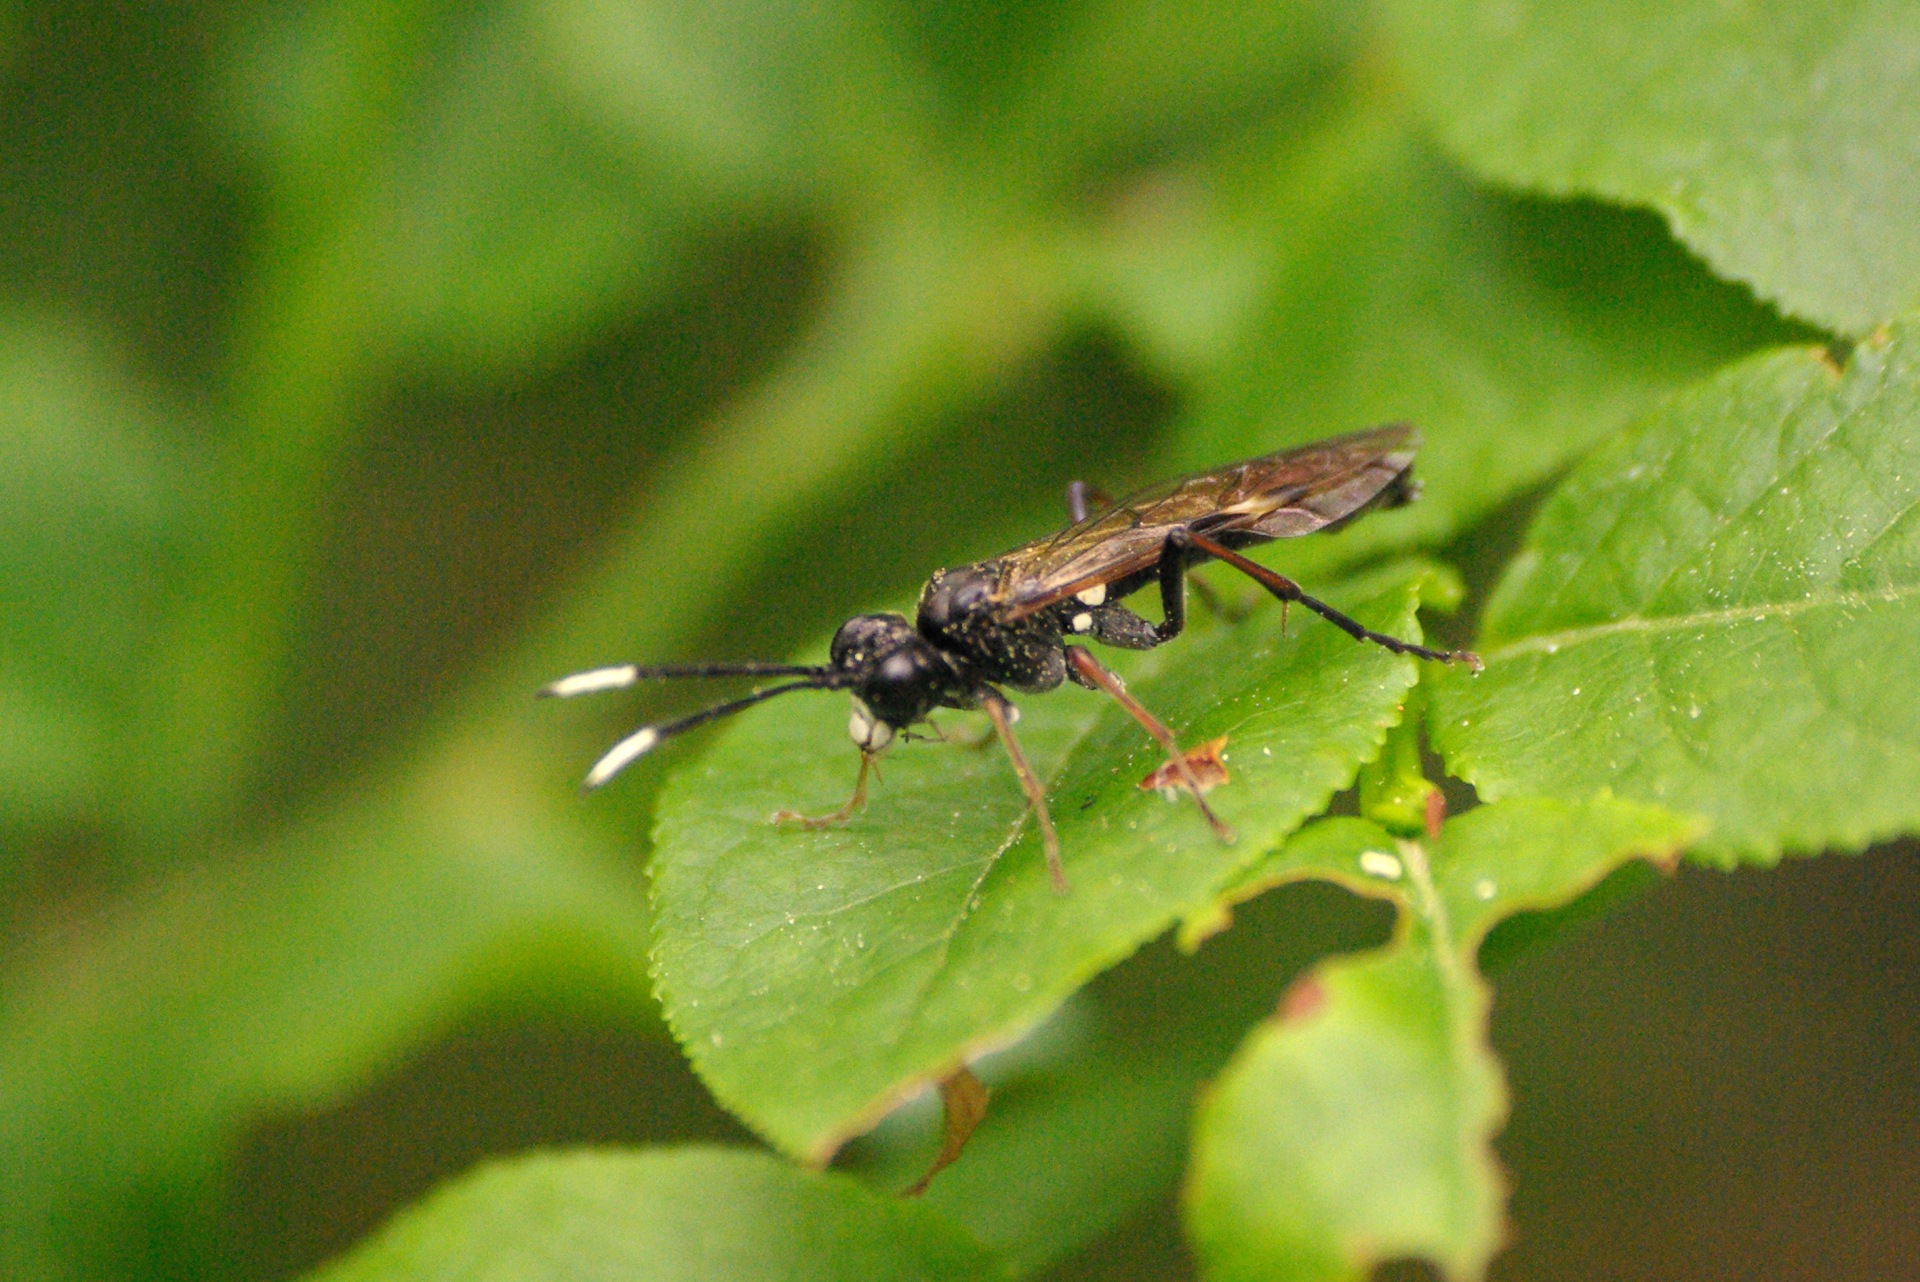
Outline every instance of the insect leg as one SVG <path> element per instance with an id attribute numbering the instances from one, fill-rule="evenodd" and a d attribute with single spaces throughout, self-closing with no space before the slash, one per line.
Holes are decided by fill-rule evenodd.
<path id="1" fill-rule="evenodd" d="M 1013 706 L 994 690 L 984 690 L 981 700 L 1009 756 L 1017 776 L 1033 810 L 1041 833 L 1049 874 L 1056 892 L 1065 893 L 1068 887 L 1062 864 L 1059 842 L 1046 803 L 1044 788 L 1030 767 L 1012 730 Z"/>
<path id="2" fill-rule="evenodd" d="M 1068 603 L 1064 618 L 1067 631 L 1125 649 L 1148 650 L 1175 638 L 1184 631 L 1186 620 L 1186 589 L 1190 581 L 1211 607 L 1219 607 L 1218 599 L 1204 591 L 1205 585 L 1188 577 L 1185 562 L 1185 545 L 1177 545 L 1171 536 L 1163 545 L 1158 571 L 1163 619 L 1156 624 L 1115 603 L 1081 608 L 1078 603 Z M 1087 680 L 1075 677 L 1083 686 Z"/>
<path id="3" fill-rule="evenodd" d="M 779 810 L 770 817 L 770 822 L 777 824 L 791 824 L 810 830 L 836 826 L 845 822 L 858 810 L 865 807 L 869 774 L 875 772 L 875 754 L 864 750 L 860 753 L 860 766 L 853 794 L 843 806 L 830 814 L 810 817 L 793 811 Z"/>
<path id="4" fill-rule="evenodd" d="M 1087 518 L 1095 506 L 1102 508 L 1112 507 L 1113 499 L 1103 491 L 1079 479 L 1069 483 L 1067 490 L 1067 503 L 1071 522 L 1077 524 Z"/>
<path id="5" fill-rule="evenodd" d="M 993 743 L 996 737 L 990 725 L 980 734 L 968 735 L 949 731 L 930 716 L 925 721 L 932 734 L 922 735 L 911 730 L 903 731 L 901 737 L 905 739 L 930 739 L 944 744 L 958 747 L 971 751 L 983 750 Z"/>
<path id="6" fill-rule="evenodd" d="M 1202 786 L 1170 729 L 1128 693 L 1120 678 L 1100 664 L 1090 651 L 1078 646 L 1068 646 L 1066 650 L 1068 661 L 1073 670 L 1088 683 L 1106 693 L 1123 707 L 1166 751 L 1170 763 L 1187 787 L 1203 815 L 1221 840 L 1228 843 L 1236 839 L 1233 830 L 1221 821 L 1204 799 Z"/>
<path id="7" fill-rule="evenodd" d="M 1177 529 L 1168 535 L 1162 549 L 1158 570 L 1163 616 L 1155 631 L 1161 642 L 1172 640 L 1184 631 L 1186 615 L 1185 606 L 1186 575 L 1185 552 L 1188 545 L 1177 538 L 1185 531 Z"/>
<path id="8" fill-rule="evenodd" d="M 1408 642 L 1370 629 L 1323 602 L 1308 595 L 1293 581 L 1244 557 L 1209 538 L 1183 529 L 1177 529 L 1169 535 L 1169 543 L 1179 540 L 1244 572 L 1282 602 L 1297 602 L 1318 614 L 1356 639 L 1375 643 L 1397 654 L 1407 654 L 1435 661 L 1464 663 L 1477 672 L 1482 666 L 1481 659 L 1470 651 L 1443 651 Z"/>
<path id="9" fill-rule="evenodd" d="M 1204 580 L 1190 576 L 1183 553 L 1188 544 L 1179 544 L 1171 533 L 1163 548 L 1158 568 L 1164 620 L 1157 628 L 1160 641 L 1170 640 L 1179 635 L 1185 626 L 1185 593 L 1189 587 L 1213 614 L 1232 621 L 1245 612 L 1233 610 Z"/>

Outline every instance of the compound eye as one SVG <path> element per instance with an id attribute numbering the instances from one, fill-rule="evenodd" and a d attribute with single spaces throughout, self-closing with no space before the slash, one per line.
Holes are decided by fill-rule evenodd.
<path id="1" fill-rule="evenodd" d="M 905 619 L 894 615 L 861 615 L 847 620 L 836 633 L 830 648 L 831 659 L 837 665 L 857 662 L 864 663 L 867 657 L 895 642 L 902 636 L 911 635 L 911 630 Z"/>
<path id="2" fill-rule="evenodd" d="M 905 685 L 913 683 L 919 676 L 921 666 L 912 654 L 902 651 L 889 656 L 880 666 L 877 676 L 883 682 L 895 685 Z"/>

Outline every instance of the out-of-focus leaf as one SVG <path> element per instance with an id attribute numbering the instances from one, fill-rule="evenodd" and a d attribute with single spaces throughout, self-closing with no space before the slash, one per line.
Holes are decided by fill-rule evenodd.
<path id="1" fill-rule="evenodd" d="M 912 744 L 885 762 L 885 780 L 867 811 L 842 829 L 804 833 L 767 824 L 777 808 L 830 809 L 849 785 L 853 761 L 838 741 L 845 713 L 838 700 L 795 696 L 743 716 L 701 764 L 676 776 L 662 796 L 654 862 L 655 971 L 670 1023 L 719 1099 L 785 1150 L 819 1160 L 869 1125 L 910 1090 L 1033 1026 L 1082 983 L 1138 947 L 1320 807 L 1373 755 L 1414 678 L 1413 661 L 1355 643 L 1332 627 L 1300 622 L 1293 638 L 1279 637 L 1277 611 L 1259 611 L 1238 625 L 1195 635 L 1129 666 L 1139 697 L 1189 743 L 1227 734 L 1234 781 L 1208 798 L 1241 837 L 1236 846 L 1218 842 L 1186 799 L 1171 803 L 1136 786 L 1162 755 L 1125 714 L 1075 690 L 1028 702 L 1020 733 L 1048 788 L 1073 890 L 1063 896 L 1050 890 L 1037 837 L 1013 774 L 998 753 Z M 1421 590 L 1449 590 L 1432 569 L 1403 567 L 1335 596 L 1371 626 L 1407 634 Z"/>
<path id="2" fill-rule="evenodd" d="M 1347 816 L 1320 819 L 1303 827 L 1282 844 L 1235 874 L 1209 900 L 1189 911 L 1181 922 L 1177 937 L 1182 948 L 1191 951 L 1232 924 L 1235 906 L 1280 885 L 1311 879 L 1329 881 L 1362 896 L 1388 898 L 1387 889 L 1364 855 L 1392 850 L 1393 837 L 1374 821 Z"/>
<path id="3" fill-rule="evenodd" d="M 397 343 L 408 361 L 428 369 L 483 374 L 537 363 L 676 278 L 694 225 L 720 201 L 712 182 L 665 154 L 638 156 L 594 127 L 577 105 L 577 72 L 552 60 L 538 7 L 498 2 L 418 32 L 419 6 L 366 0 L 259 14 L 231 54 L 222 119 L 227 131 L 288 195 L 321 184 L 330 216 L 356 228 L 352 254 L 341 262 L 332 291 L 357 301 L 358 343 L 389 360 Z M 354 152 L 358 187 L 337 185 L 341 150 Z"/>
<path id="4" fill-rule="evenodd" d="M 1446 1279 L 1479 1279 L 1502 1238 L 1503 1186 L 1490 1146 L 1506 1110 L 1500 1071 L 1485 1040 L 1489 991 L 1474 967 L 1477 944 L 1494 921 L 1510 913 L 1569 900 L 1627 859 L 1669 857 L 1699 831 L 1697 823 L 1657 809 L 1603 799 L 1575 805 L 1536 799 L 1482 807 L 1447 823 L 1437 844 L 1396 840 L 1360 821 L 1334 821 L 1299 834 L 1277 857 L 1288 875 L 1366 876 L 1402 907 L 1395 942 L 1377 953 L 1327 962 L 1292 988 L 1277 1018 L 1254 1031 L 1199 1111 L 1187 1199 L 1188 1225 L 1210 1279 L 1364 1279 L 1383 1261 L 1407 1257 L 1429 1259 Z"/>
<path id="5" fill-rule="evenodd" d="M 282 683 L 320 524 L 341 455 L 382 387 L 407 367 L 469 375 L 540 363 L 627 303 L 668 282 L 696 218 L 718 199 L 710 184 L 667 160 L 645 165 L 582 126 L 569 79 L 544 48 L 539 17 L 502 4 L 450 17 L 436 6 L 384 0 L 339 0 L 315 7 L 278 7 L 261 15 L 230 50 L 225 118 L 265 178 L 267 215 L 238 317 L 228 404 L 236 422 L 216 463 L 211 538 L 196 582 L 158 640 L 145 728 L 125 789 L 133 825 L 180 839 L 235 804 L 257 762 Z"/>
<path id="6" fill-rule="evenodd" d="M 962 1231 L 922 1206 L 872 1192 L 845 1176 L 796 1170 L 768 1154 L 691 1147 L 625 1154 L 580 1152 L 539 1156 L 490 1165 L 434 1193 L 344 1259 L 310 1276 L 317 1282 L 614 1282 L 843 1282 L 983 1282 L 1006 1275 L 1003 1269 Z"/>
<path id="7" fill-rule="evenodd" d="M 799 192 L 840 202 L 891 201 L 949 170 L 962 175 L 954 195 L 968 205 L 1079 198 L 1082 184 L 1144 152 L 1172 150 L 1215 131 L 1237 129 L 1301 90 L 1304 73 L 1335 61 L 1354 42 L 1354 11 L 1338 5 L 1196 8 L 1156 1 L 1007 8 L 844 3 L 705 6 L 692 18 L 669 5 L 602 0 L 550 0 L 540 8 L 558 64 L 572 69 L 585 102 L 645 152 L 674 154 L 712 181 L 750 194 Z"/>
<path id="8" fill-rule="evenodd" d="M 956 390 L 1031 337 L 969 255 L 979 293 L 951 289 L 953 264 L 916 240 L 879 247 L 779 376 L 712 422 L 713 438 L 654 504 L 682 521 L 637 523 L 593 590 L 498 668 L 478 695 L 368 800 L 245 851 L 215 852 L 258 872 L 204 875 L 99 927 L 23 950 L 19 1000 L 0 1010 L 0 1049 L 18 1093 L 0 1103 L 0 1148 L 53 1156 L 0 1171 L 23 1182 L 0 1190 L 0 1240 L 32 1258 L 24 1276 L 127 1276 L 117 1262 L 159 1221 L 193 1222 L 207 1190 L 192 1177 L 208 1169 L 231 1138 L 265 1112 L 339 1094 L 489 999 L 498 982 L 544 982 L 551 961 L 574 979 L 555 1001 L 575 1011 L 609 1000 L 626 1017 L 651 1019 L 652 995 L 639 963 L 645 910 L 599 859 L 637 860 L 626 816 L 627 839 L 580 829 L 620 813 L 614 797 L 586 807 L 573 787 L 581 729 L 529 697 L 540 681 L 591 655 L 673 652 L 694 636 L 719 587 L 746 573 L 781 515 L 857 467 L 867 449 L 886 449 L 932 427 Z M 60 977 L 83 966 L 98 968 L 98 1006 L 63 1003 Z M 233 951 L 221 961 L 170 968 L 183 936 Z M 514 879 L 588 881 L 579 897 L 533 892 Z M 732 505 L 714 509 L 714 477 L 735 477 Z M 295 1086 L 259 1067 L 260 1059 L 302 1070 Z M 173 1094 L 182 1104 L 157 1112 L 150 1101 Z M 741 458 L 771 469 L 741 474 Z"/>
<path id="9" fill-rule="evenodd" d="M 0 318 L 0 831 L 21 824 L 100 823 L 100 792 L 113 775 L 111 759 L 157 603 L 177 568 L 188 485 L 180 459 L 171 456 L 156 406 L 97 345 L 69 327 L 17 315 Z"/>
<path id="10" fill-rule="evenodd" d="M 1418 690 L 1409 699 L 1406 718 L 1391 732 L 1380 756 L 1363 768 L 1357 781 L 1360 814 L 1399 835 L 1410 836 L 1426 831 L 1430 824 L 1437 824 L 1438 786 L 1425 776 L 1421 750 L 1425 700 Z"/>
<path id="11" fill-rule="evenodd" d="M 644 966 L 644 908 L 631 872 L 607 862 L 578 830 L 528 818 L 475 760 L 439 799 L 415 795 L 400 815 L 369 806 L 258 851 L 254 862 L 187 877 L 48 941 L 30 968 L 15 963 L 0 1009 L 0 1177 L 0 1276 L 43 1279 L 125 1277 L 130 1258 L 182 1247 L 157 1235 L 204 1215 L 205 1182 L 246 1126 L 268 1113 L 337 1098 L 409 1048 L 489 1002 L 551 1003 L 561 993 L 579 1009 L 601 1004 L 644 1022 L 651 1006 Z"/>
<path id="12" fill-rule="evenodd" d="M 1191 1109 L 1200 1085 L 1218 1073 L 1251 1025 L 1268 1013 L 1289 976 L 1332 950 L 1377 945 L 1386 935 L 1380 913 L 1327 886 L 1302 886 L 1248 905 L 1230 930 L 1190 955 L 1164 938 L 1087 986 L 1019 1044 L 981 1060 L 979 1070 L 995 1091 L 988 1116 L 960 1162 L 938 1176 L 925 1200 L 970 1230 L 1025 1275 L 1068 1257 L 1121 1225 L 1174 1185 L 1184 1164 Z M 931 1150 L 931 1109 L 918 1102 L 893 1114 L 847 1154 L 855 1170 L 881 1189 L 899 1188 Z"/>
<path id="13" fill-rule="evenodd" d="M 1476 679 L 1442 681 L 1433 710 L 1434 740 L 1453 770 L 1488 798 L 1541 794 L 1577 799 L 1601 790 L 1707 816 L 1714 826 L 1702 849 L 1721 863 L 1776 860 L 1781 853 L 1852 847 L 1920 828 L 1920 692 L 1909 672 L 1920 625 L 1920 373 L 1912 322 L 1858 347 L 1844 371 L 1823 350 L 1787 349 L 1751 359 L 1685 392 L 1584 464 L 1550 499 L 1486 612 L 1483 646 L 1488 671 Z"/>
<path id="14" fill-rule="evenodd" d="M 873 6 L 846 0 L 764 3 L 735 0 L 690 7 L 654 0 L 540 0 L 532 6 L 551 65 L 564 69 L 582 109 L 643 155 L 666 158 L 701 182 L 740 198 L 897 199 L 923 178 L 927 89 L 916 67 L 903 59 L 893 31 Z"/>
<path id="15" fill-rule="evenodd" d="M 325 182 L 326 171 L 341 153 L 362 153 L 381 145 L 381 121 L 416 84 L 416 67 L 433 5 L 416 0 L 324 0 L 313 5 L 265 8 L 248 13 L 230 32 L 215 72 L 214 121 L 222 138 L 253 166 L 286 182 L 309 186 Z M 332 175 L 336 184 L 367 179 L 364 167 Z"/>
<path id="16" fill-rule="evenodd" d="M 1360 39 L 1360 13 L 1354 6 L 1320 2 L 1281 5 L 1197 4 L 1166 0 L 1111 0 L 1072 8 L 1045 33 L 1029 40 L 1010 75 L 962 87 L 959 96 L 971 111 L 967 125 L 994 168 L 1021 185 L 1040 184 L 1057 193 L 1071 195 L 1073 184 L 1106 177 L 1102 170 L 1189 151 L 1215 137 L 1243 132 L 1249 121 L 1270 116 L 1314 92 L 1311 78 L 1346 59 Z"/>
<path id="17" fill-rule="evenodd" d="M 482 20 L 453 48 L 423 101 L 395 171 L 385 233 L 365 269 L 376 277 L 388 323 L 413 366 L 473 375 L 520 368 L 574 345 L 612 317 L 632 308 L 680 279 L 696 223 L 715 209 L 719 197 L 695 172 L 620 148 L 589 125 L 570 98 L 566 69 L 541 61 L 536 31 L 516 6 Z"/>
<path id="18" fill-rule="evenodd" d="M 1240 331 L 1236 353 L 1206 370 L 1169 466 L 1192 469 L 1371 424 L 1410 419 L 1426 436 L 1416 470 L 1426 486 L 1407 523 L 1364 521 L 1337 538 L 1289 547 L 1285 566 L 1321 568 L 1415 538 L 1442 540 L 1526 487 L 1536 484 L 1670 390 L 1787 331 L 1739 290 L 1712 280 L 1671 243 L 1652 220 L 1589 206 L 1561 207 L 1497 196 L 1475 188 L 1415 139 L 1398 103 L 1376 96 L 1357 98 L 1350 115 L 1321 124 L 1313 146 L 1274 140 L 1275 174 L 1257 191 L 1273 244 L 1240 268 L 1265 277 L 1264 301 Z"/>
<path id="19" fill-rule="evenodd" d="M 1687 0 L 1614 0 L 1573 4 L 1526 0 L 1405 0 L 1390 7 L 1405 47 L 1402 59 L 1446 141 L 1476 169 L 1500 181 L 1553 193 L 1586 193 L 1661 210 L 1679 236 L 1724 274 L 1745 281 L 1790 312 L 1855 335 L 1920 304 L 1920 10 L 1902 0 L 1851 0 L 1816 6 L 1783 0 L 1741 5 L 1698 4 Z"/>

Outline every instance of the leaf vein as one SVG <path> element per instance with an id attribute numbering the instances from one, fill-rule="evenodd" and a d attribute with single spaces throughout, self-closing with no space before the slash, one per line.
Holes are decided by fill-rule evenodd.
<path id="1" fill-rule="evenodd" d="M 1767 500 L 1781 481 L 1811 465 L 1816 455 L 1830 444 L 1846 424 L 1862 407 L 1857 406 L 1835 416 L 1818 437 L 1805 443 L 1789 457 L 1778 459 L 1766 482 L 1758 486 L 1734 511 L 1715 521 L 1713 533 L 1699 545 L 1710 551 L 1724 532 L 1743 524 L 1761 504 Z M 1642 597 L 1642 601 L 1657 601 L 1680 573 L 1700 560 L 1697 555 L 1676 560 L 1657 584 Z M 1796 402 L 1780 415 L 1782 430 L 1805 412 L 1807 403 L 1816 394 L 1804 388 Z M 1680 483 L 1711 512 L 1710 496 L 1701 494 L 1692 476 L 1683 476 Z M 1743 590 L 1750 587 L 1760 568 L 1758 561 L 1749 565 Z M 1775 436 L 1776 451 L 1786 443 Z"/>
<path id="2" fill-rule="evenodd" d="M 1798 601 L 1765 603 L 1658 617 L 1630 616 L 1603 623 L 1530 636 L 1487 652 L 1485 658 L 1491 662 L 1531 653 L 1552 654 L 1575 645 L 1612 635 L 1667 632 L 1766 619 L 1789 619 L 1812 610 L 1898 604 L 1920 596 L 1920 584 L 1903 584 L 1871 592 L 1811 593 Z"/>

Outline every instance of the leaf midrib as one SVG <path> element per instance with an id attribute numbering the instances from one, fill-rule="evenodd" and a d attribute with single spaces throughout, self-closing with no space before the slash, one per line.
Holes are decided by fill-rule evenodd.
<path id="1" fill-rule="evenodd" d="M 1032 825 L 1033 807 L 1025 804 L 999 845 L 980 862 L 978 875 L 954 916 L 936 941 L 942 955 L 928 968 L 908 1018 L 901 1020 L 887 1039 L 888 1049 L 897 1051 L 912 1032 L 924 1025 L 918 1014 L 925 1009 L 925 1000 L 946 972 L 952 945 L 967 921 L 980 909 L 980 891 L 990 873 L 1019 841 Z M 1107 716 L 1115 712 L 1111 706 L 1095 706 L 1060 754 L 1051 769 L 1035 769 L 1049 799 L 1076 755 Z M 1164 650 L 1147 653 L 1134 667 L 1128 678 L 1131 683 L 1153 677 L 1164 662 Z"/>
<path id="2" fill-rule="evenodd" d="M 1775 618 L 1790 618 L 1817 609 L 1873 606 L 1898 603 L 1920 595 L 1920 584 L 1907 584 L 1870 592 L 1812 593 L 1796 601 L 1764 603 L 1667 616 L 1628 616 L 1601 624 L 1532 635 L 1485 652 L 1484 658 L 1490 663 L 1533 652 L 1551 654 L 1591 640 L 1618 634 L 1667 632 Z"/>

